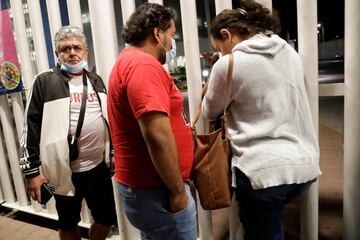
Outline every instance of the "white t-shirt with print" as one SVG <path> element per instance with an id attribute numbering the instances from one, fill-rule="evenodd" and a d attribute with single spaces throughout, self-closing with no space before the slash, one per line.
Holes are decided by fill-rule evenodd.
<path id="1" fill-rule="evenodd" d="M 87 171 L 97 166 L 104 159 L 105 143 L 105 124 L 102 115 L 99 100 L 89 80 L 87 78 L 88 92 L 84 121 L 78 141 L 79 151 L 79 155 L 78 159 L 71 162 L 71 167 L 73 172 L 82 172 Z M 69 81 L 70 99 L 70 133 L 75 134 L 78 122 L 81 106 L 83 91 L 83 84 L 82 76 L 75 76 Z"/>

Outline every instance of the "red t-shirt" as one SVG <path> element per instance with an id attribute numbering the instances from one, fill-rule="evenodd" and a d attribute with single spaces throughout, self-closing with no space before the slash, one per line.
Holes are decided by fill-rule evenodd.
<path id="1" fill-rule="evenodd" d="M 155 168 L 150 157 L 146 144 L 142 136 L 140 128 L 137 121 L 144 113 L 154 111 L 166 113 L 170 120 L 177 147 L 182 175 L 185 180 L 189 180 L 190 171 L 192 166 L 193 158 L 193 143 L 191 129 L 186 123 L 183 116 L 183 97 L 180 91 L 176 87 L 171 77 L 154 57 L 136 48 L 126 48 L 120 54 L 111 73 L 108 84 L 108 94 L 107 98 L 109 119 L 112 141 L 115 153 L 115 178 L 117 181 L 133 187 L 156 187 L 165 185 Z"/>

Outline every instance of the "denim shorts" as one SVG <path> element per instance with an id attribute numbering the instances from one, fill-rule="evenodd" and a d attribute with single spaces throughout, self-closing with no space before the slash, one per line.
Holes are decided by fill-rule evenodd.
<path id="1" fill-rule="evenodd" d="M 75 187 L 75 196 L 54 195 L 56 202 L 56 208 L 58 213 L 59 219 L 58 221 L 60 230 L 69 230 L 74 229 L 81 220 L 80 216 L 82 201 L 85 198 L 87 204 L 91 212 L 91 214 L 95 222 L 104 225 L 111 225 L 116 224 L 117 220 L 115 206 L 113 191 L 112 182 L 109 170 L 104 161 L 94 168 L 85 172 L 73 173 L 72 180 Z"/>
<path id="2" fill-rule="evenodd" d="M 196 206 L 190 190 L 190 186 L 186 183 L 185 188 L 188 195 L 188 204 L 186 208 L 174 214 L 170 211 L 169 198 L 169 191 L 166 187 L 156 188 L 135 188 L 119 183 L 117 184 L 120 194 L 120 198 L 124 208 L 125 213 L 131 224 L 135 227 L 140 230 L 142 240 L 193 240 L 197 239 L 197 229 Z"/>

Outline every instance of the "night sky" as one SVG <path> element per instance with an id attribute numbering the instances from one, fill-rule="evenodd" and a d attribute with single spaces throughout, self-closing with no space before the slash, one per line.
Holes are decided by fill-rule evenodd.
<path id="1" fill-rule="evenodd" d="M 344 35 L 344 0 L 318 0 L 318 23 L 321 23 L 324 27 L 324 39 L 325 41 L 333 39 L 337 36 L 342 39 Z M 296 0 L 273 0 L 273 6 L 278 12 L 281 20 L 282 26 L 282 30 L 280 36 L 287 40 L 288 33 L 291 40 L 297 38 L 297 25 L 296 4 Z"/>

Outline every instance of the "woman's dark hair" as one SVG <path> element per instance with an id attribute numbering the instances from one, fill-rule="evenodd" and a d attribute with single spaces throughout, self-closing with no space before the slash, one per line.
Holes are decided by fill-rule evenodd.
<path id="1" fill-rule="evenodd" d="M 157 27 L 164 31 L 168 29 L 171 25 L 170 21 L 174 18 L 175 14 L 174 10 L 170 8 L 161 6 L 161 5 L 153 3 L 145 3 L 138 7 L 135 11 L 130 17 L 122 31 L 122 37 L 125 42 L 135 45 L 144 41 L 147 36 L 152 33 L 154 28 Z"/>
<path id="2" fill-rule="evenodd" d="M 224 10 L 219 14 L 215 17 L 211 24 L 210 34 L 213 38 L 222 40 L 223 38 L 220 32 L 221 29 L 228 29 L 232 34 L 236 34 L 244 36 L 260 33 L 276 33 L 280 32 L 281 28 L 280 21 L 277 12 L 273 10 L 272 14 L 269 9 L 258 3 L 253 0 L 242 0 L 240 4 L 240 8 L 231 10 Z"/>

